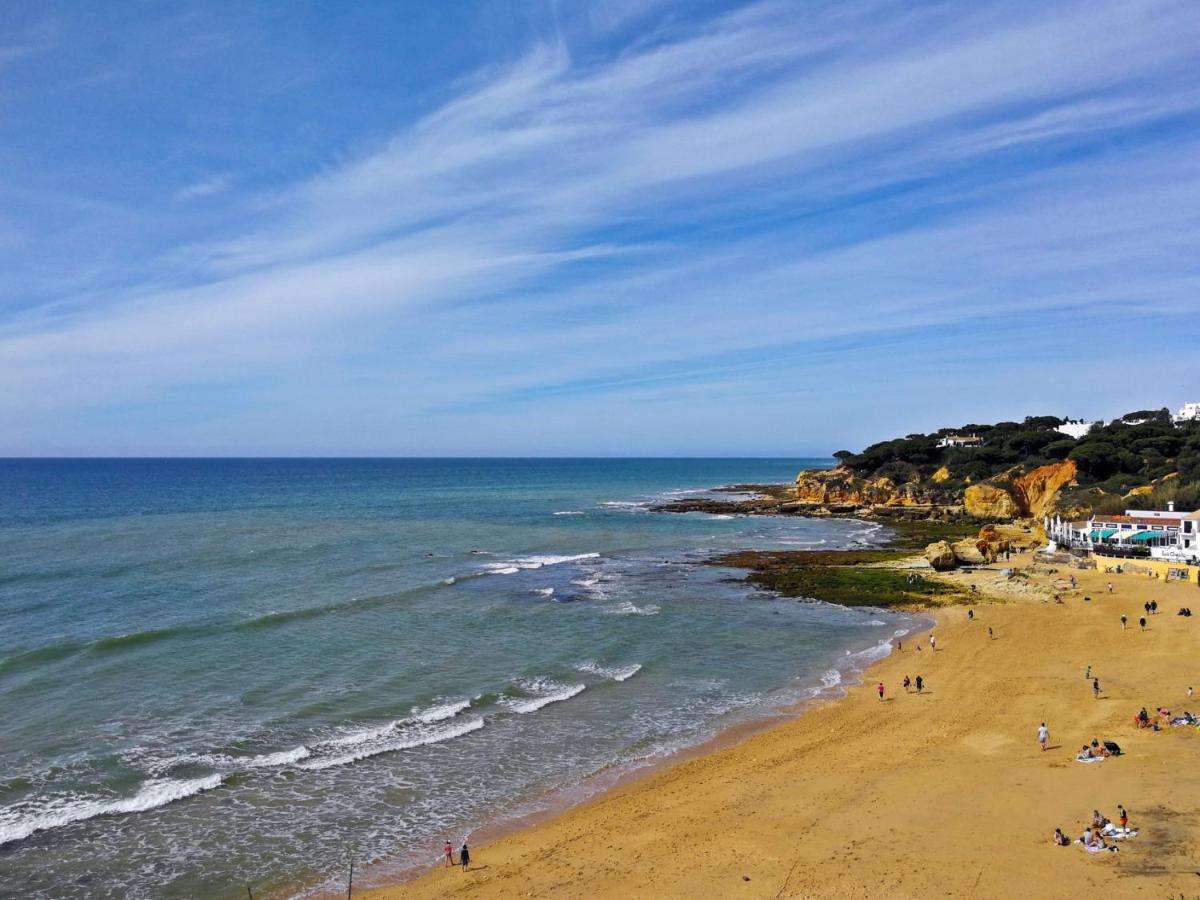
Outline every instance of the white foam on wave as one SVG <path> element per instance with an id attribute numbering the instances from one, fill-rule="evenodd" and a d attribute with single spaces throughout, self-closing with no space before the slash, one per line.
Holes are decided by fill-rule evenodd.
<path id="1" fill-rule="evenodd" d="M 584 511 L 578 510 L 562 510 L 553 512 L 553 516 L 580 516 L 585 515 Z"/>
<path id="2" fill-rule="evenodd" d="M 587 689 L 585 684 L 564 684 L 544 678 L 521 679 L 516 682 L 517 686 L 532 696 L 501 698 L 500 702 L 513 711 L 520 714 L 532 713 L 552 703 L 563 701 L 572 698 Z"/>
<path id="3" fill-rule="evenodd" d="M 41 802 L 25 801 L 0 809 L 0 845 L 28 837 L 36 832 L 60 827 L 101 816 L 134 813 L 156 808 L 219 786 L 223 776 L 214 774 L 206 777 L 188 780 L 154 779 L 144 782 L 136 794 L 127 798 L 111 799 L 70 797 L 57 798 Z"/>
<path id="4" fill-rule="evenodd" d="M 560 564 L 598 558 L 600 554 L 596 552 L 591 552 L 582 554 L 566 555 L 537 555 L 513 559 L 502 562 L 485 565 L 486 570 L 491 574 L 510 575 L 525 570 L 533 570 Z"/>
<path id="5" fill-rule="evenodd" d="M 535 593 L 545 597 L 550 597 L 554 595 L 555 591 L 554 587 L 547 587 L 549 588 L 534 589 L 533 593 Z"/>
<path id="6" fill-rule="evenodd" d="M 422 710 L 417 708 L 413 708 L 413 720 L 423 723 L 431 724 L 448 719 L 467 709 L 471 706 L 471 700 L 455 700 L 436 704 Z"/>
<path id="7" fill-rule="evenodd" d="M 446 578 L 441 582 L 445 585 L 454 585 L 457 579 L 453 576 Z"/>
<path id="8" fill-rule="evenodd" d="M 636 605 L 630 601 L 621 601 L 613 606 L 609 607 L 604 610 L 607 614 L 623 616 L 633 615 L 644 616 L 653 616 L 659 614 L 661 608 L 657 604 L 649 603 L 642 607 Z"/>
<path id="9" fill-rule="evenodd" d="M 578 670 L 598 675 L 618 682 L 622 682 L 633 676 L 642 669 L 642 665 L 638 663 L 622 666 L 604 666 L 593 661 L 589 661 L 575 666 Z"/>
<path id="10" fill-rule="evenodd" d="M 725 514 L 712 514 L 709 519 L 724 520 L 731 520 L 735 518 L 733 515 Z"/>
<path id="11" fill-rule="evenodd" d="M 360 741 L 353 751 L 332 756 L 319 756 L 300 763 L 300 769 L 319 770 L 344 765 L 381 754 L 438 743 L 468 734 L 484 727 L 483 718 L 473 718 L 438 728 L 425 723 L 414 724 L 404 728 L 388 727 L 382 734 Z"/>
<path id="12" fill-rule="evenodd" d="M 223 754 L 205 754 L 194 759 L 205 762 L 217 767 L 241 769 L 266 768 L 292 764 L 306 758 L 311 755 L 311 751 L 304 744 L 288 750 L 247 757 L 240 757 Z M 191 761 L 181 757 L 179 761 Z"/>
<path id="13" fill-rule="evenodd" d="M 828 669 L 820 676 L 820 682 L 822 689 L 829 690 L 836 687 L 842 683 L 842 673 L 836 669 Z"/>
<path id="14" fill-rule="evenodd" d="M 611 509 L 632 510 L 647 510 L 648 504 L 644 501 L 604 501 L 599 503 L 600 507 Z"/>

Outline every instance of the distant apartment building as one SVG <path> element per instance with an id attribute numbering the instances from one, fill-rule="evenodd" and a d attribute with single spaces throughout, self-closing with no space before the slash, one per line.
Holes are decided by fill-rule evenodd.
<path id="1" fill-rule="evenodd" d="M 1200 402 L 1188 402 L 1183 405 L 1174 417 L 1175 424 L 1180 424 L 1188 422 L 1200 421 Z"/>

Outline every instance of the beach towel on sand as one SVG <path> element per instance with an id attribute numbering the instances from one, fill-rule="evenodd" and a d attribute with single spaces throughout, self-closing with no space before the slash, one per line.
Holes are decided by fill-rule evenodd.
<path id="1" fill-rule="evenodd" d="M 1123 840 L 1134 837 L 1138 834 L 1137 829 L 1129 828 L 1122 828 L 1110 822 L 1102 830 L 1103 837 L 1119 840 Z"/>
<path id="2" fill-rule="evenodd" d="M 1103 761 L 1105 757 L 1101 756 L 1091 757 L 1080 757 L 1076 756 L 1076 761 L 1082 763 L 1089 764 Z"/>
<path id="3" fill-rule="evenodd" d="M 1084 848 L 1087 852 L 1092 853 L 1117 852 L 1119 848 L 1113 847 L 1106 847 L 1102 848 L 1089 845 Z"/>

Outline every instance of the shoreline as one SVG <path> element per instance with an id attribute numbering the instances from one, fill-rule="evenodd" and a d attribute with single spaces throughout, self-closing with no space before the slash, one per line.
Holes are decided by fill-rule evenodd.
<path id="1" fill-rule="evenodd" d="M 666 751 L 647 761 L 612 765 L 586 776 L 575 783 L 517 803 L 515 811 L 487 821 L 469 833 L 471 847 L 481 847 L 547 824 L 570 812 L 637 786 L 646 780 L 674 767 L 734 747 L 755 736 L 794 721 L 825 704 L 841 702 L 851 689 L 862 685 L 867 674 L 880 660 L 872 659 L 862 666 L 852 664 L 843 669 L 836 669 L 840 679 L 833 685 L 811 687 L 812 696 L 764 708 L 753 717 L 733 722 L 697 741 Z M 444 866 L 436 848 L 431 848 L 430 863 L 390 869 L 388 860 L 382 860 L 361 870 L 356 866 L 355 897 L 387 897 L 392 888 L 416 883 Z M 902 642 L 927 633 L 937 625 L 928 609 L 880 609 L 881 613 L 903 612 L 916 617 L 911 628 L 858 650 L 844 650 L 847 657 L 881 652 L 886 659 L 898 637 Z M 303 894 L 313 900 L 335 900 L 345 895 L 339 890 Z M 359 887 L 359 871 L 370 884 Z M 863 605 L 864 610 L 877 608 Z"/>
<path id="2" fill-rule="evenodd" d="M 1148 733 L 1129 734 L 1128 718 L 1140 705 L 1179 704 L 1182 688 L 1161 684 L 1118 707 L 1094 700 L 1081 678 L 1084 665 L 1055 658 L 1084 631 L 1095 662 L 1117 694 L 1132 692 L 1121 669 L 1138 670 L 1147 684 L 1194 676 L 1173 673 L 1200 645 L 1188 619 L 1158 615 L 1152 628 L 1160 651 L 1141 663 L 1130 658 L 1128 631 L 1114 638 L 1109 615 L 1106 638 L 1099 638 L 1094 620 L 1103 605 L 1133 609 L 1134 592 L 1184 598 L 1188 586 L 1150 583 L 1119 575 L 1116 594 L 1100 596 L 1105 576 L 1074 569 L 1081 587 L 1062 605 L 1052 603 L 1055 572 L 1038 572 L 1035 558 L 1020 553 L 1011 566 L 1036 570 L 1000 586 L 995 569 L 931 576 L 963 587 L 971 578 L 983 583 L 974 623 L 959 606 L 922 611 L 933 618 L 939 646 L 920 657 L 931 689 L 921 696 L 896 693 L 901 670 L 919 664 L 911 642 L 866 668 L 840 699 L 811 701 L 800 714 L 763 723 L 764 728 L 705 744 L 572 807 L 474 846 L 477 874 L 433 868 L 413 879 L 362 893 L 377 900 L 454 895 L 465 897 L 553 895 L 591 897 L 703 895 L 717 884 L 749 896 L 869 896 L 882 883 L 890 896 L 964 895 L 1006 897 L 1021 884 L 1039 896 L 1070 897 L 1094 890 L 1127 897 L 1136 876 L 1140 891 L 1196 891 L 1189 852 L 1200 832 L 1196 774 L 1191 729 L 1170 729 L 1150 748 Z M 1111 814 L 1118 799 L 1126 803 L 1143 834 L 1110 858 L 1097 859 L 1075 848 L 1051 848 L 1048 837 L 1056 825 L 1075 835 L 1094 805 Z M 1119 741 L 1127 755 L 1096 766 L 1078 766 L 1069 753 L 1094 733 Z M 1040 716 L 1048 718 L 1055 750 L 1040 757 L 1029 752 Z M 879 705 L 866 685 L 881 678 L 889 685 L 889 702 Z M 1093 769 L 1120 784 L 1094 787 Z M 988 645 L 978 643 L 990 621 L 998 634 Z M 895 709 L 904 722 L 874 721 Z M 967 641 L 979 645 L 968 654 L 953 651 Z M 1004 822 L 1004 841 L 995 841 L 996 822 Z M 825 752 L 831 735 L 838 743 L 836 755 Z"/>

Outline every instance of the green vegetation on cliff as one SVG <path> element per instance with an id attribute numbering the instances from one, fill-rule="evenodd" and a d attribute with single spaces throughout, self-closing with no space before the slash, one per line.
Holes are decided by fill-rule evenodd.
<path id="1" fill-rule="evenodd" d="M 1009 479 L 1031 470 L 1069 459 L 1078 467 L 1075 482 L 1063 492 L 1063 506 L 1111 511 L 1109 507 L 1160 508 L 1171 499 L 1179 510 L 1200 508 L 1200 423 L 1174 424 L 1166 409 L 1133 412 L 1076 440 L 1056 430 L 1065 420 L 1051 416 L 1032 416 L 1019 423 L 971 424 L 876 443 L 857 453 L 842 450 L 835 454 L 843 468 L 856 477 L 871 479 L 886 478 L 898 485 L 918 483 L 933 484 L 943 494 L 956 494 L 968 485 L 988 482 L 1007 488 Z M 937 447 L 939 440 L 948 435 L 977 435 L 983 442 L 979 447 Z M 1138 488 L 1149 491 L 1126 496 Z"/>

